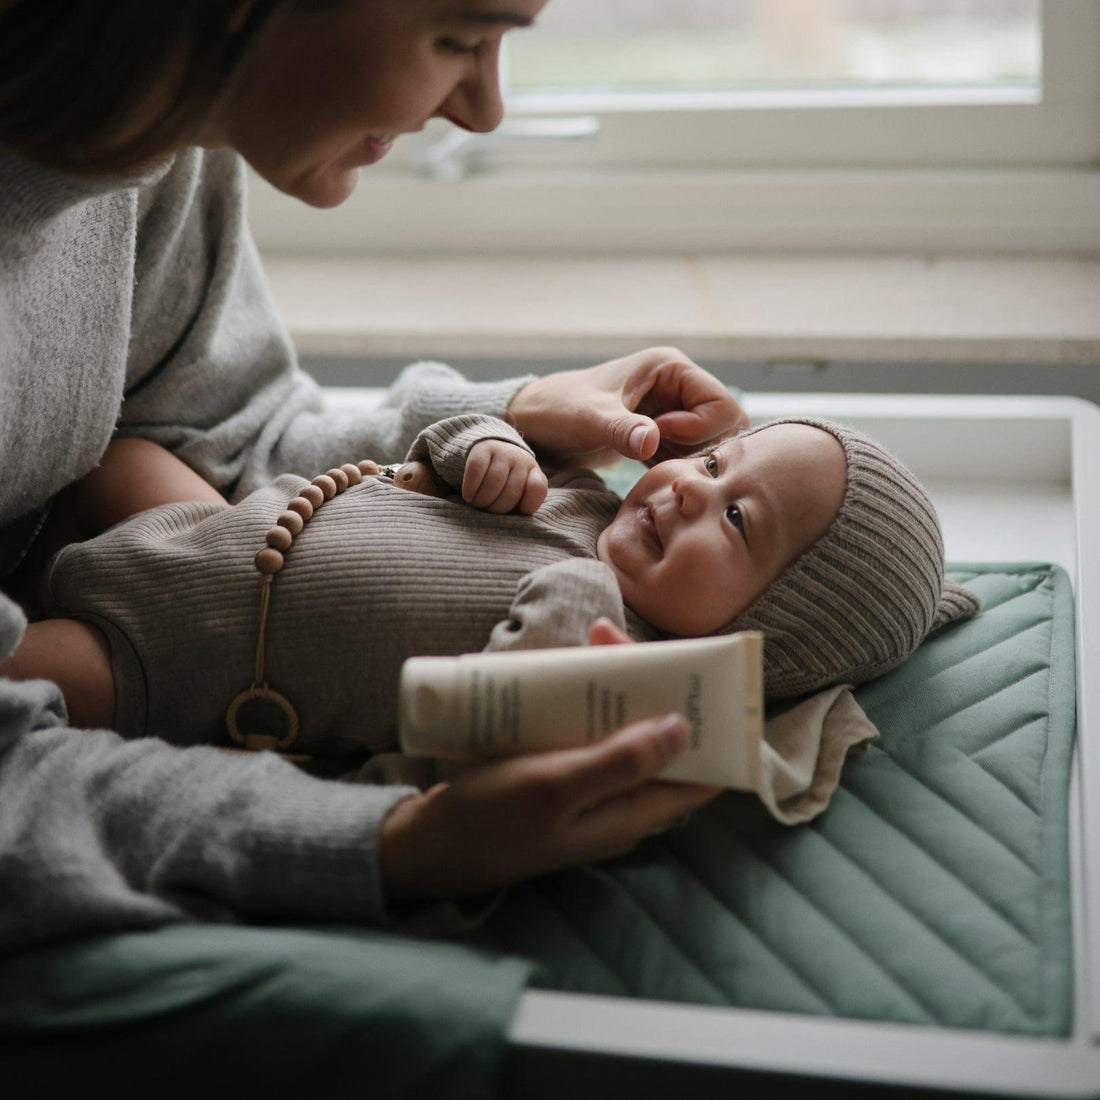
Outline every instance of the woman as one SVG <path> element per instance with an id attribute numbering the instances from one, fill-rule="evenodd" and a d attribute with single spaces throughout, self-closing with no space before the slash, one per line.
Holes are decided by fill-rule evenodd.
<path id="1" fill-rule="evenodd" d="M 317 206 L 333 206 L 351 195 L 361 168 L 383 158 L 395 137 L 440 116 L 470 131 L 492 131 L 502 116 L 496 64 L 503 34 L 533 21 L 546 0 L 116 0 L 108 12 L 90 0 L 0 0 L 0 345 L 0 562 L 8 573 L 28 550 L 54 496 L 94 466 L 113 433 L 146 437 L 171 449 L 234 500 L 285 469 L 310 474 L 353 457 L 397 458 L 419 428 L 442 415 L 473 409 L 507 417 L 539 448 L 558 453 L 652 457 L 660 443 L 694 445 L 737 424 L 742 413 L 720 385 L 675 351 L 655 349 L 585 371 L 476 386 L 440 367 L 431 391 L 397 384 L 371 418 L 323 411 L 316 387 L 297 370 L 287 335 L 275 314 L 243 217 L 243 158 L 279 189 Z M 675 717 L 638 723 L 596 747 L 489 765 L 429 791 L 322 784 L 268 753 L 246 758 L 68 729 L 53 685 L 0 681 L 0 944 L 5 948 L 62 935 L 220 916 L 385 923 L 417 907 L 474 894 L 537 872 L 618 853 L 711 798 L 713 791 L 652 780 L 685 743 L 686 725 Z M 25 621 L 14 601 L 0 594 L 0 660 L 15 650 Z"/>

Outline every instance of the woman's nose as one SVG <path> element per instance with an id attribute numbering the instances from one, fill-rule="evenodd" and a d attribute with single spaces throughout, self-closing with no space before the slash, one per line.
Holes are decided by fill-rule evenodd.
<path id="1" fill-rule="evenodd" d="M 473 58 L 471 70 L 454 89 L 440 108 L 440 112 L 470 131 L 485 133 L 495 130 L 503 119 L 504 108 L 499 79 L 499 46 L 487 46 Z"/>

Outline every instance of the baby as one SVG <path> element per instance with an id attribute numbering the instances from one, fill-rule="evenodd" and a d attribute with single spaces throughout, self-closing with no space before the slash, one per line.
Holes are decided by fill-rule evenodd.
<path id="1" fill-rule="evenodd" d="M 55 646 L 58 679 L 75 713 L 84 707 L 83 693 L 100 691 L 113 702 L 113 727 L 131 738 L 149 732 L 177 743 L 228 743 L 226 708 L 253 679 L 260 619 L 257 551 L 272 542 L 281 565 L 269 589 L 262 679 L 291 702 L 301 723 L 292 752 L 351 758 L 393 746 L 396 730 L 398 673 L 407 656 L 587 644 L 592 620 L 606 616 L 637 641 L 755 629 L 765 632 L 765 685 L 770 698 L 800 695 L 834 682 L 863 682 L 901 663 L 933 629 L 977 613 L 976 598 L 944 579 L 942 540 L 933 507 L 914 477 L 883 449 L 855 432 L 823 421 L 791 419 L 745 432 L 704 453 L 657 463 L 619 500 L 591 470 L 574 469 L 547 475 L 517 432 L 490 416 L 466 415 L 438 422 L 420 434 L 408 457 L 449 496 L 412 493 L 383 475 L 356 478 L 318 506 L 301 525 L 285 519 L 288 502 L 302 500 L 309 482 L 287 474 L 231 507 L 166 452 L 134 440 L 116 444 L 103 461 L 115 515 L 128 509 L 117 486 L 139 486 L 150 462 L 175 464 L 182 496 L 193 479 L 195 500 L 157 506 L 57 554 L 43 580 L 46 611 L 71 619 L 64 646 Z M 49 654 L 54 621 L 31 626 L 29 645 Z M 76 683 L 67 670 L 96 668 L 100 683 Z M 287 523 L 303 528 L 292 540 L 268 532 Z M 73 630 L 86 652 L 73 662 Z"/>

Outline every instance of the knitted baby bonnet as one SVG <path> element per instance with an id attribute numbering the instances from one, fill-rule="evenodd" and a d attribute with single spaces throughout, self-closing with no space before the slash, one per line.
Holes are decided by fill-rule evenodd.
<path id="1" fill-rule="evenodd" d="M 801 695 L 840 681 L 857 685 L 900 665 L 929 634 L 950 623 L 974 617 L 981 608 L 976 596 L 945 578 L 943 541 L 937 515 L 928 495 L 908 469 L 870 438 L 843 426 L 813 418 L 785 418 L 744 432 L 742 438 L 781 423 L 807 424 L 832 434 L 843 447 L 847 464 L 847 486 L 839 512 L 818 542 L 797 559 L 743 612 L 721 632 L 759 630 L 765 634 L 764 684 L 769 699 Z"/>

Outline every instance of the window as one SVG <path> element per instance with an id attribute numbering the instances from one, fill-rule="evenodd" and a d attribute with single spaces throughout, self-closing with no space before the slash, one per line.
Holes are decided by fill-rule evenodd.
<path id="1" fill-rule="evenodd" d="M 542 15 L 538 35 L 519 36 L 510 41 L 511 87 L 515 93 L 564 92 L 675 92 L 756 88 L 917 87 L 964 87 L 1011 84 L 1033 89 L 1041 80 L 1041 0 L 686 0 L 676 3 L 629 0 L 556 0 Z"/>
<path id="2" fill-rule="evenodd" d="M 684 251 L 734 249 L 928 249 L 1016 251 L 1095 251 L 1100 245 L 1100 5 L 1093 0 L 632 0 L 551 0 L 536 31 L 512 35 L 508 60 L 509 117 L 499 133 L 480 138 L 448 131 L 444 123 L 400 144 L 387 162 L 366 174 L 358 192 L 339 212 L 300 212 L 261 189 L 254 202 L 258 236 L 269 249 L 316 251 Z"/>

